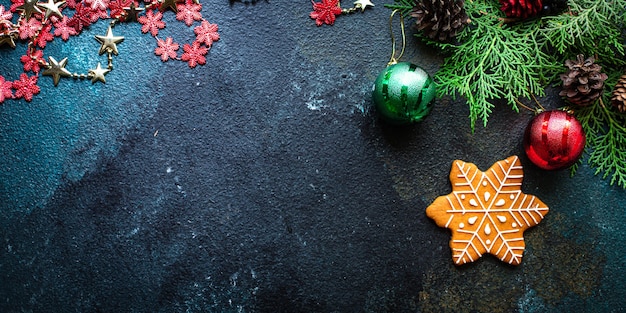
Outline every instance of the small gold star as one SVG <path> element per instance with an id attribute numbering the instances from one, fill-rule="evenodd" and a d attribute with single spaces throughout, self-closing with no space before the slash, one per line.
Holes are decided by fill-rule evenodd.
<path id="1" fill-rule="evenodd" d="M 354 2 L 354 4 L 356 8 L 360 8 L 362 12 L 369 6 L 372 6 L 373 8 L 374 4 L 369 0 L 358 0 Z"/>
<path id="2" fill-rule="evenodd" d="M 64 67 L 67 65 L 67 57 L 58 62 L 51 56 L 49 56 L 49 67 L 43 71 L 42 75 L 52 76 L 54 84 L 54 86 L 57 86 L 60 79 L 60 77 L 72 77 L 71 73 Z"/>
<path id="3" fill-rule="evenodd" d="M 144 8 L 139 7 L 139 8 L 135 6 L 134 1 L 132 1 L 129 7 L 125 7 L 123 8 L 126 13 L 126 21 L 138 21 L 138 17 L 137 16 L 140 12 L 144 11 Z"/>
<path id="4" fill-rule="evenodd" d="M 37 0 L 24 0 L 24 3 L 16 8 L 16 10 L 22 11 L 22 13 L 24 16 L 24 18 L 29 19 L 33 13 L 42 13 L 42 12 L 37 6 Z"/>
<path id="5" fill-rule="evenodd" d="M 179 0 L 160 0 L 161 4 L 160 8 L 162 12 L 163 11 L 167 10 L 168 8 L 172 10 L 173 12 L 177 13 L 178 11 L 177 6 L 176 4 L 182 2 Z"/>
<path id="6" fill-rule="evenodd" d="M 88 72 L 91 77 L 92 84 L 96 82 L 96 81 L 100 81 L 104 83 L 106 83 L 104 75 L 106 75 L 110 70 L 105 68 L 105 69 L 102 68 L 100 63 L 99 62 L 96 69 L 90 69 Z"/>
<path id="7" fill-rule="evenodd" d="M 102 44 L 99 53 L 101 55 L 106 52 L 111 53 L 118 55 L 118 52 L 116 44 L 121 42 L 125 39 L 121 36 L 113 36 L 112 29 L 109 25 L 106 36 L 96 35 L 95 39 Z"/>
<path id="8" fill-rule="evenodd" d="M 48 0 L 48 2 L 46 3 L 37 3 L 37 6 L 42 8 L 46 10 L 44 17 L 44 19 L 49 19 L 47 18 L 51 15 L 55 15 L 59 17 L 63 16 L 59 9 L 59 7 L 63 5 L 66 1 L 60 1 L 56 3 L 52 0 Z"/>
<path id="9" fill-rule="evenodd" d="M 14 40 L 15 39 L 13 35 L 9 34 L 3 34 L 1 35 L 0 36 L 0 46 L 4 45 L 2 44 L 7 44 L 13 48 L 17 47 L 16 46 Z"/>

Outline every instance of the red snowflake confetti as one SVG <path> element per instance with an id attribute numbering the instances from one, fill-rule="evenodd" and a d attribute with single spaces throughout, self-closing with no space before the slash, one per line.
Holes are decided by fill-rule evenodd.
<path id="1" fill-rule="evenodd" d="M 20 59 L 20 60 L 24 65 L 23 67 L 25 72 L 32 71 L 36 73 L 40 72 L 40 62 L 43 61 L 43 51 L 41 50 L 35 50 L 35 52 L 29 55 L 30 54 L 23 55 Z"/>
<path id="2" fill-rule="evenodd" d="M 24 40 L 35 36 L 42 26 L 41 22 L 34 17 L 31 17 L 28 21 L 24 20 L 23 19 L 19 27 L 19 37 Z"/>
<path id="3" fill-rule="evenodd" d="M 176 15 L 176 20 L 184 21 L 187 26 L 191 26 L 194 21 L 198 21 L 202 20 L 202 16 L 200 13 L 202 6 L 193 2 L 193 0 L 186 0 L 185 4 L 178 4 L 178 12 Z"/>
<path id="4" fill-rule="evenodd" d="M 9 21 L 12 19 L 12 15 L 13 15 L 11 11 L 5 11 L 5 10 L 4 6 L 0 5 L 0 20 L 5 20 Z"/>
<path id="5" fill-rule="evenodd" d="M 169 59 L 175 59 L 177 56 L 177 50 L 179 49 L 179 45 L 173 41 L 172 37 L 167 37 L 165 41 L 160 39 L 157 40 L 157 44 L 158 46 L 155 50 L 155 54 L 161 57 L 161 61 L 165 62 Z"/>
<path id="6" fill-rule="evenodd" d="M 189 67 L 193 69 L 197 64 L 203 65 L 207 62 L 205 56 L 209 50 L 205 47 L 201 46 L 199 42 L 195 41 L 192 45 L 186 44 L 183 47 L 184 52 L 181 57 L 181 60 L 188 62 Z"/>
<path id="7" fill-rule="evenodd" d="M 36 37 L 34 41 L 36 45 L 43 49 L 46 45 L 48 41 L 52 41 L 54 38 L 53 34 L 51 32 L 52 24 L 45 24 L 39 32 L 38 36 Z"/>
<path id="8" fill-rule="evenodd" d="M 37 85 L 37 81 L 38 77 L 36 76 L 28 77 L 28 74 L 22 73 L 19 80 L 14 81 L 12 84 L 15 91 L 14 97 L 20 99 L 18 98 L 23 98 L 27 101 L 31 101 L 34 95 L 39 93 L 40 89 Z"/>
<path id="9" fill-rule="evenodd" d="M 207 21 L 202 21 L 201 25 L 194 28 L 194 32 L 196 35 L 196 40 L 201 43 L 205 44 L 206 46 L 210 48 L 213 42 L 219 40 L 220 37 L 218 31 L 218 24 L 212 24 Z"/>
<path id="10" fill-rule="evenodd" d="M 145 16 L 138 17 L 138 22 L 143 25 L 141 31 L 144 33 L 150 32 L 152 36 L 156 37 L 158 33 L 159 29 L 163 29 L 165 27 L 165 23 L 161 20 L 163 16 L 162 13 L 157 10 L 152 11 L 148 11 Z M 156 11 L 156 14 L 152 13 Z"/>
<path id="11" fill-rule="evenodd" d="M 106 19 L 109 17 L 106 10 L 94 9 L 92 7 L 90 17 L 91 18 L 91 22 L 94 23 L 98 21 L 100 19 Z"/>
<path id="12" fill-rule="evenodd" d="M 0 75 L 0 104 L 4 102 L 5 99 L 9 99 L 13 98 L 12 88 L 13 84 L 11 81 L 6 81 L 4 77 Z"/>
<path id="13" fill-rule="evenodd" d="M 83 5 L 83 3 L 79 3 L 81 4 L 76 5 L 74 15 L 70 18 L 69 22 L 66 22 L 66 25 L 74 28 L 77 33 L 81 32 L 83 28 L 88 26 L 92 23 L 91 19 L 92 19 L 91 15 L 92 15 L 90 8 Z"/>
<path id="14" fill-rule="evenodd" d="M 24 99 L 29 102 L 40 90 L 37 85 L 38 76 L 47 64 L 43 51 L 48 43 L 59 37 L 66 42 L 70 36 L 79 35 L 83 29 L 101 19 L 117 19 L 113 23 L 125 20 L 129 14 L 128 8 L 134 6 L 138 9 L 137 20 L 141 25 L 141 32 L 149 33 L 156 38 L 157 44 L 154 52 L 164 62 L 171 59 L 181 60 L 187 63 L 190 68 L 206 64 L 206 55 L 213 44 L 220 39 L 217 24 L 212 24 L 203 18 L 201 13 L 202 7 L 198 0 L 174 0 L 177 6 L 176 19 L 183 22 L 190 27 L 196 22 L 200 22 L 198 26 L 193 28 L 196 40 L 183 46 L 184 51 L 179 58 L 178 51 L 181 45 L 175 42 L 172 37 L 168 37 L 164 40 L 157 38 L 159 32 L 166 27 L 165 23 L 162 19 L 165 13 L 161 12 L 163 0 L 65 0 L 65 4 L 58 9 L 65 9 L 60 17 L 53 14 L 45 19 L 45 14 L 17 8 L 24 6 L 24 0 L 11 0 L 11 5 L 8 11 L 4 6 L 0 4 L 0 34 L 16 33 L 19 38 L 28 42 L 28 47 L 25 54 L 19 59 L 23 64 L 23 72 L 19 79 L 14 81 L 8 81 L 0 75 L 0 104 L 7 99 Z M 16 12 L 19 16 L 14 25 L 12 21 Z M 26 12 L 31 14 L 26 20 Z M 29 72 L 35 73 L 29 77 Z M 53 0 L 58 4 L 60 0 Z M 68 14 L 68 10 L 75 11 Z M 38 8 L 43 11 L 42 7 Z"/>
<path id="15" fill-rule="evenodd" d="M 324 24 L 333 25 L 337 16 L 343 12 L 339 6 L 339 0 L 323 0 L 318 3 L 312 1 L 314 11 L 310 12 L 310 17 L 316 20 L 317 27 Z"/>
<path id="16" fill-rule="evenodd" d="M 111 0 L 109 4 L 110 16 L 112 18 L 121 18 L 125 13 L 124 7 L 129 7 L 130 3 L 130 0 Z"/>
<path id="17" fill-rule="evenodd" d="M 11 12 L 15 12 L 17 8 L 24 4 L 24 1 L 22 0 L 11 0 L 12 4 L 11 3 L 10 10 Z"/>
<path id="18" fill-rule="evenodd" d="M 83 0 L 66 0 L 65 5 L 66 3 L 66 6 L 72 9 L 75 9 L 78 4 L 83 2 L 81 1 Z"/>
<path id="19" fill-rule="evenodd" d="M 71 35 L 76 35 L 77 33 L 76 29 L 73 27 L 69 25 L 69 21 L 67 17 L 68 16 L 63 16 L 63 19 L 55 24 L 55 29 L 54 34 L 55 36 L 59 36 L 65 41 L 67 41 Z"/>
<path id="20" fill-rule="evenodd" d="M 92 10 L 104 10 L 108 9 L 110 0 L 85 0 L 86 3 L 89 4 Z"/>

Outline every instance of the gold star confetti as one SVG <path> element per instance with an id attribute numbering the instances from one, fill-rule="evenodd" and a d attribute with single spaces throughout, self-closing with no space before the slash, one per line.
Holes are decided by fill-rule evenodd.
<path id="1" fill-rule="evenodd" d="M 37 0 L 24 0 L 24 3 L 16 8 L 16 10 L 21 11 L 24 16 L 24 18 L 29 19 L 33 13 L 42 13 L 42 12 L 37 5 Z"/>
<path id="2" fill-rule="evenodd" d="M 58 62 L 52 56 L 48 56 L 50 66 L 43 71 L 42 75 L 52 76 L 54 84 L 54 86 L 57 86 L 60 79 L 60 77 L 71 77 L 72 75 L 65 67 L 67 64 L 67 57 Z"/>
<path id="3" fill-rule="evenodd" d="M 37 3 L 37 7 L 38 6 L 46 10 L 44 15 L 44 19 L 48 19 L 49 15 L 54 15 L 58 17 L 62 17 L 63 16 L 61 12 L 60 11 L 59 7 L 63 5 L 66 1 L 60 1 L 56 3 L 52 0 L 48 0 L 48 2 L 44 3 Z"/>
<path id="4" fill-rule="evenodd" d="M 109 25 L 106 36 L 96 35 L 95 39 L 102 44 L 98 54 L 102 55 L 104 52 L 111 53 L 118 55 L 117 45 L 115 44 L 122 42 L 125 38 L 121 36 L 113 36 L 112 29 Z"/>
<path id="5" fill-rule="evenodd" d="M 452 238 L 449 244 L 452 250 L 453 261 L 457 265 L 475 261 L 485 253 L 493 254 L 503 261 L 513 265 L 519 265 L 525 248 L 523 234 L 525 230 L 538 224 L 548 212 L 548 207 L 534 196 L 522 193 L 521 188 L 523 177 L 523 169 L 517 156 L 512 156 L 504 160 L 496 162 L 488 171 L 482 172 L 473 164 L 457 160 L 453 162 L 450 177 L 452 185 L 452 193 L 437 198 L 426 210 L 427 216 L 434 220 L 438 226 L 452 229 Z"/>
<path id="6" fill-rule="evenodd" d="M 179 3 L 182 1 L 178 0 L 163 0 L 161 1 L 161 5 L 160 7 L 161 11 L 164 11 L 168 9 L 171 9 L 173 12 L 178 13 L 177 3 Z"/>
<path id="7" fill-rule="evenodd" d="M 123 8 L 126 14 L 126 20 L 124 21 L 138 21 L 138 14 L 143 11 L 144 11 L 144 8 L 139 7 L 136 7 L 134 2 L 131 2 L 131 3 L 129 7 L 125 7 Z"/>
<path id="8" fill-rule="evenodd" d="M 110 70 L 105 68 L 105 69 L 102 68 L 100 63 L 98 63 L 96 69 L 90 69 L 88 72 L 91 77 L 92 84 L 96 82 L 96 81 L 100 81 L 104 83 L 106 83 L 105 77 L 104 77 Z"/>
<path id="9" fill-rule="evenodd" d="M 375 5 L 369 0 L 358 0 L 354 2 L 355 9 L 356 8 L 360 8 L 362 12 L 369 6 L 373 7 Z"/>
<path id="10" fill-rule="evenodd" d="M 13 35 L 9 34 L 2 34 L 4 35 L 0 35 L 0 46 L 7 44 L 13 48 L 17 47 L 16 46 L 14 40 L 15 39 Z"/>

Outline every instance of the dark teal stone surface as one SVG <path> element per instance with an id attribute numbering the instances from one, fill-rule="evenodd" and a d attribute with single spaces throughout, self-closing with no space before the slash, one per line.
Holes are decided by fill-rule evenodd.
<path id="1" fill-rule="evenodd" d="M 0 108 L 0 312 L 626 312 L 626 246 L 626 192 L 610 185 L 584 164 L 573 178 L 567 171 L 547 172 L 534 167 L 523 154 L 522 137 L 531 114 L 513 112 L 505 105 L 497 106 L 487 127 L 470 131 L 467 106 L 462 100 L 437 99 L 428 118 L 412 127 L 396 127 L 380 122 L 371 100 L 371 86 L 390 58 L 389 11 L 380 3 L 361 14 L 338 17 L 334 26 L 317 27 L 309 17 L 311 2 L 259 1 L 254 3 L 201 0 L 204 18 L 219 25 L 221 38 L 207 54 L 207 65 L 190 69 L 184 62 L 161 62 L 153 52 L 157 42 L 136 24 L 116 25 L 114 33 L 125 37 L 105 84 L 65 79 L 55 88 L 50 77 L 39 77 L 40 92 L 31 102 L 7 100 Z M 538 197 L 552 209 L 543 221 L 525 234 L 527 248 L 521 265 L 513 268 L 488 255 L 467 266 L 454 267 L 448 246 L 450 232 L 437 226 L 423 214 L 430 201 L 451 191 L 448 175 L 453 160 L 460 159 L 477 164 L 483 170 L 512 154 L 520 155 L 526 175 L 522 191 Z M 67 57 L 70 71 L 80 71 L 106 60 L 92 36 L 104 34 L 109 21 L 101 21 L 67 42 L 56 39 L 43 52 L 59 59 Z M 442 56 L 411 38 L 403 61 L 415 63 L 434 75 Z M 15 80 L 23 70 L 19 58 L 26 49 L 22 41 L 15 50 L 0 46 L 0 75 Z M 160 38 L 172 36 L 185 43 L 193 40 L 193 32 L 167 11 Z M 548 109 L 563 105 L 556 96 L 540 99 Z"/>

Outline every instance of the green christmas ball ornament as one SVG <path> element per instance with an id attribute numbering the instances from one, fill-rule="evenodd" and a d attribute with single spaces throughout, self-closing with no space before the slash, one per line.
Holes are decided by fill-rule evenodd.
<path id="1" fill-rule="evenodd" d="M 401 62 L 389 66 L 378 76 L 373 87 L 373 100 L 377 110 L 383 119 L 394 124 L 407 124 L 421 121 L 431 112 L 434 103 L 433 100 L 436 94 L 436 86 L 433 80 L 426 71 L 414 64 L 407 62 Z"/>

